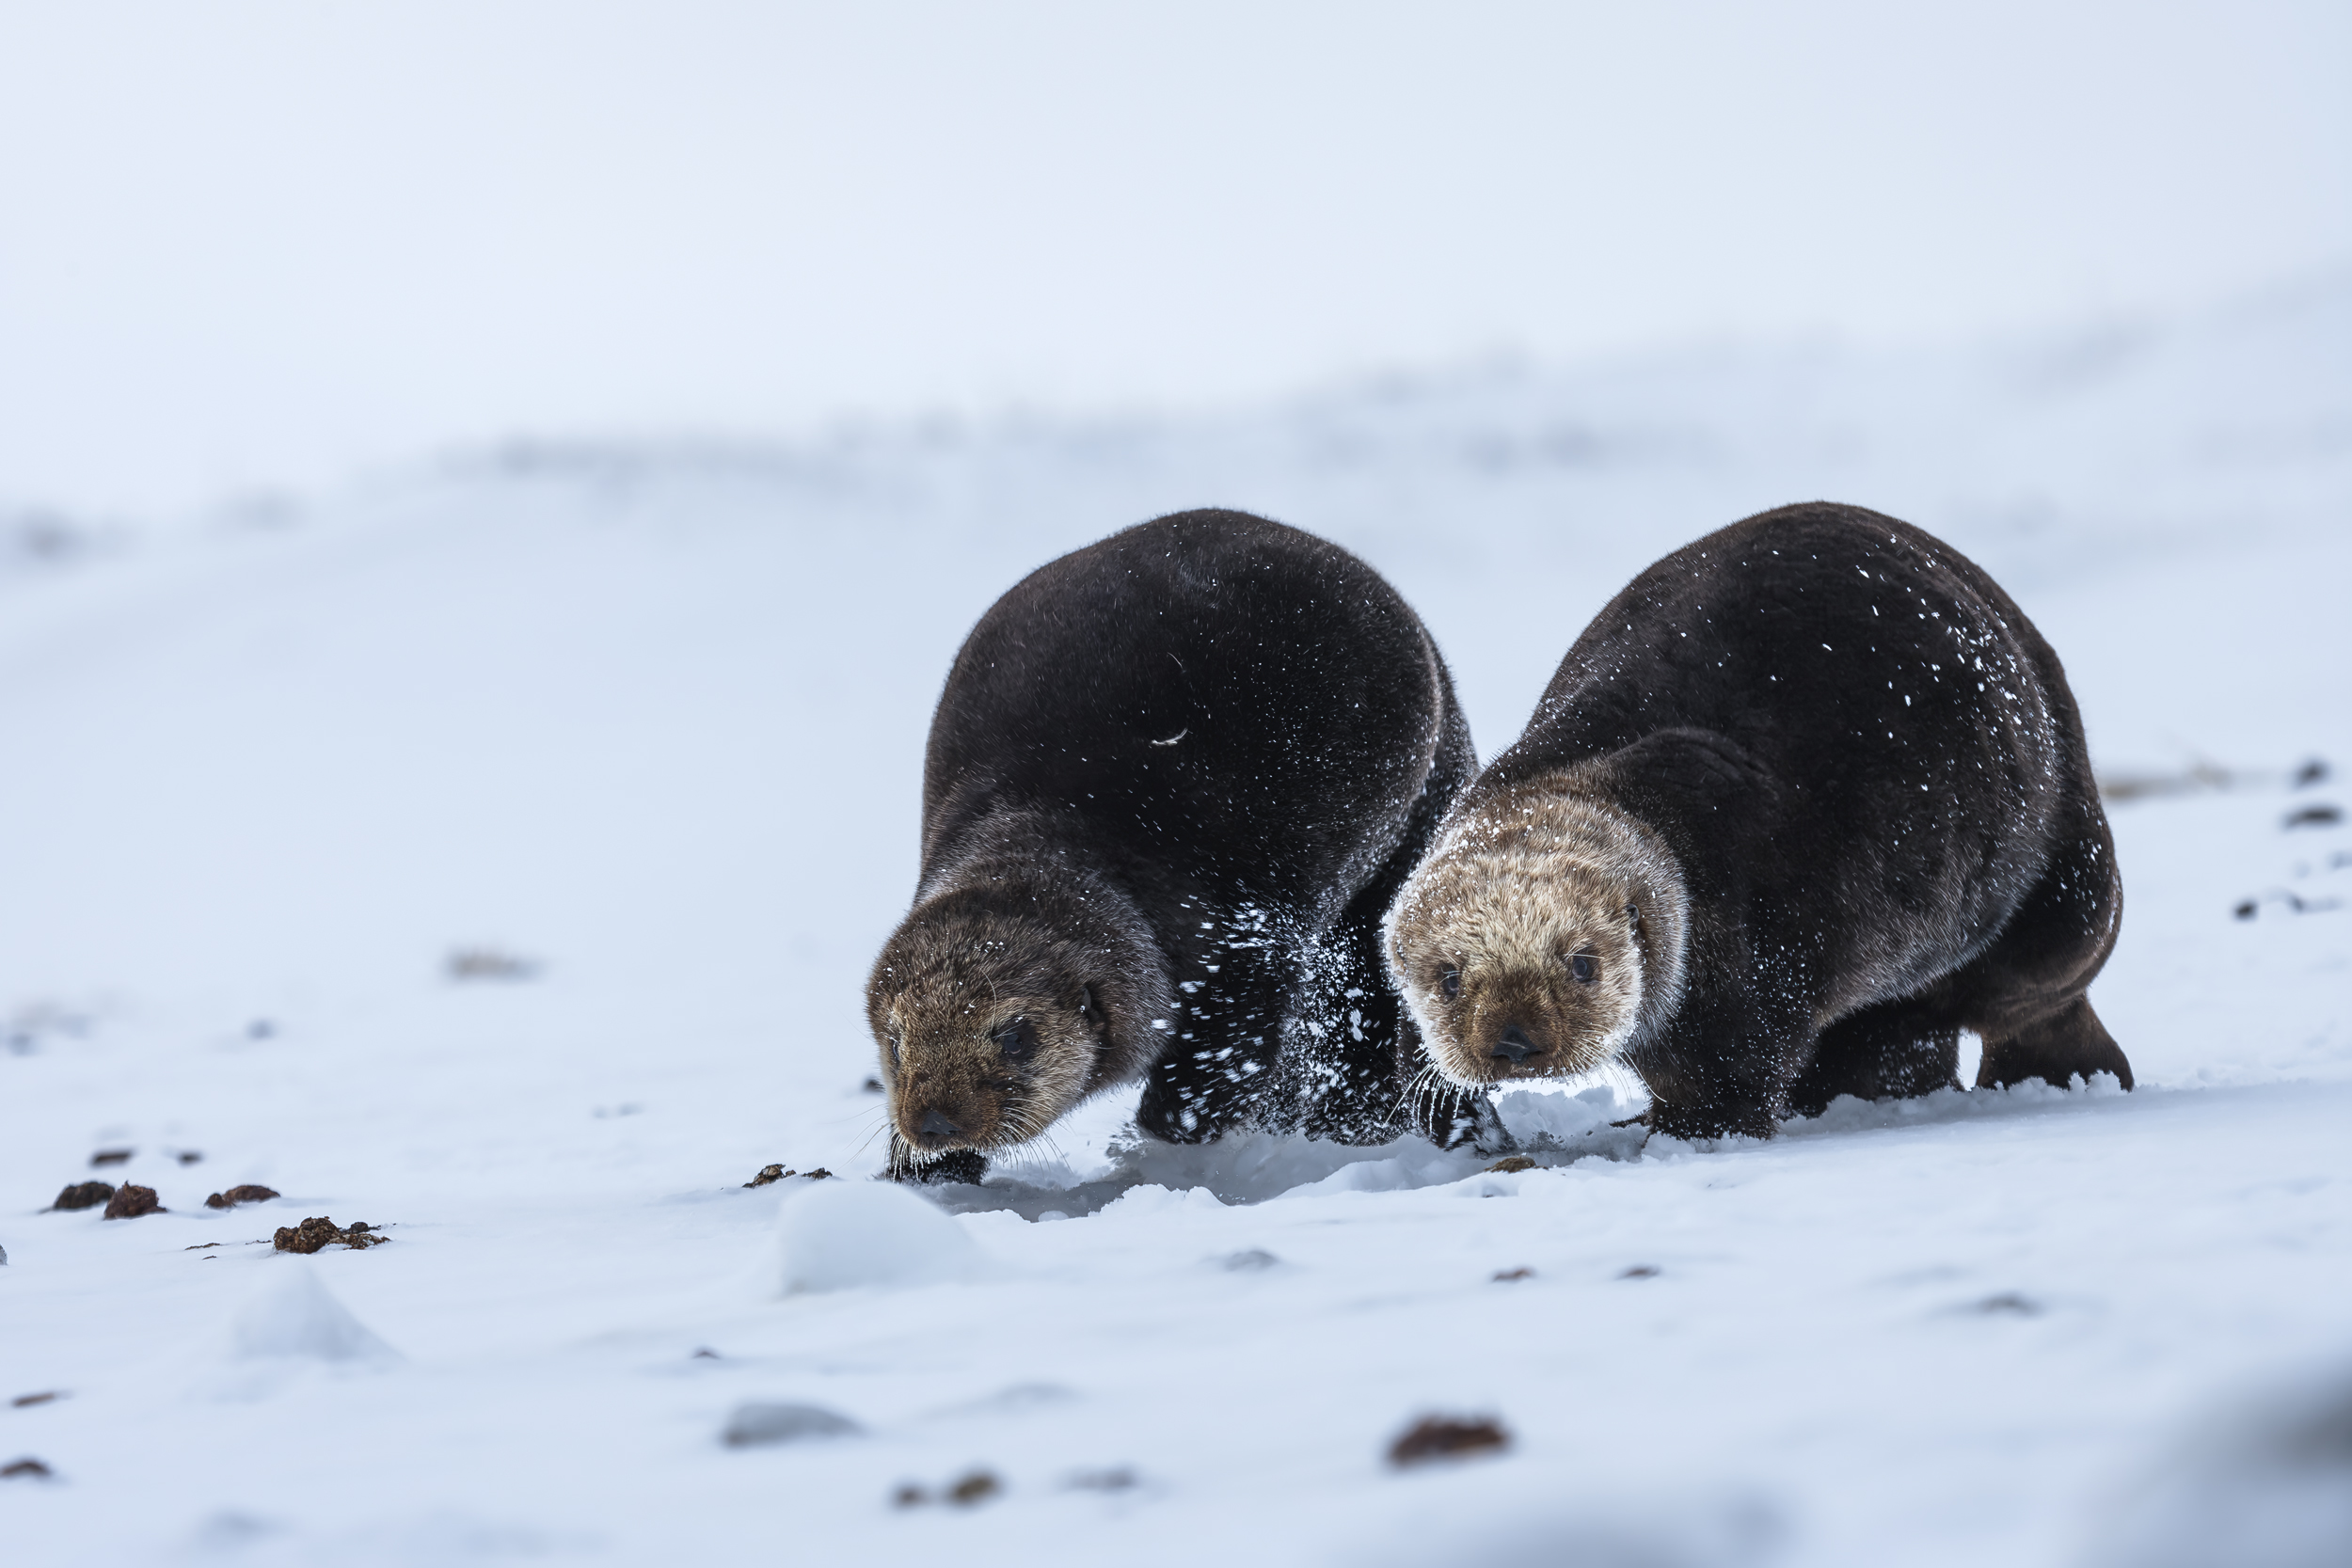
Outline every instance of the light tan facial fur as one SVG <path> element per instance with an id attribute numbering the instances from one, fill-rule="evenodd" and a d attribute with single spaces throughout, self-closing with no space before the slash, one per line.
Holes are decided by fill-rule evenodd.
<path id="1" fill-rule="evenodd" d="M 1091 976 L 1084 949 L 1018 918 L 968 911 L 918 910 L 882 952 L 868 988 L 868 1016 L 877 1042 L 892 1127 L 918 1165 L 954 1149 L 997 1149 L 1026 1142 L 1097 1087 L 1106 1023 L 1101 978 Z"/>
<path id="2" fill-rule="evenodd" d="M 1411 1008 L 1437 1070 L 1457 1086 L 1482 1087 L 1515 1079 L 1573 1076 L 1606 1066 L 1674 1010 L 1680 997 L 1688 896 L 1673 855 L 1654 833 L 1607 800 L 1578 795 L 1574 773 L 1548 775 L 1497 790 L 1452 819 L 1390 910 L 1386 945 L 1394 978 Z"/>

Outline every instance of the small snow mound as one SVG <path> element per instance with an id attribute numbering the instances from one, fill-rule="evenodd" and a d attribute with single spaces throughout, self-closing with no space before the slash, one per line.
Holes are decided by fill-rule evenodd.
<path id="1" fill-rule="evenodd" d="M 1176 1191 L 1152 1182 L 1129 1188 L 1100 1212 L 1103 1215 L 1128 1218 L 1190 1211 L 1200 1212 L 1216 1212 L 1226 1207 L 1209 1188 L 1197 1186 Z"/>
<path id="2" fill-rule="evenodd" d="M 785 1296 L 866 1287 L 901 1287 L 952 1282 L 976 1276 L 984 1263 L 977 1244 L 952 1217 L 903 1186 L 893 1182 L 835 1180 L 813 1183 L 787 1198 L 780 1210 L 774 1239 L 774 1294 Z"/>
<path id="3" fill-rule="evenodd" d="M 286 1359 L 379 1365 L 400 1360 L 398 1354 L 351 1314 L 326 1289 L 312 1265 L 291 1261 L 272 1268 L 273 1275 L 242 1305 L 230 1325 L 231 1355 L 238 1361 Z"/>
<path id="4" fill-rule="evenodd" d="M 1321 1179 L 1300 1184 L 1279 1195 L 1282 1199 L 1343 1193 L 1379 1193 L 1402 1191 L 1460 1179 L 1464 1173 L 1449 1167 L 1454 1163 L 1445 1159 L 1434 1177 L 1426 1175 L 1428 1166 L 1437 1162 L 1409 1162 L 1404 1157 L 1347 1164 Z"/>
<path id="5" fill-rule="evenodd" d="M 729 1447 L 759 1446 L 859 1434 L 862 1430 L 857 1423 L 825 1407 L 803 1403 L 749 1402 L 737 1406 L 723 1430 L 722 1440 Z"/>

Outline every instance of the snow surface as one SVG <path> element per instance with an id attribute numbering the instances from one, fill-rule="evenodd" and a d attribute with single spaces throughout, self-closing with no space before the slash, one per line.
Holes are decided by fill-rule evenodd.
<path id="1" fill-rule="evenodd" d="M 2281 823 L 2344 786 L 2290 783 L 2306 756 L 2352 763 L 2352 277 L 2330 277 L 2190 318 L 1940 352 L 1697 351 L 1560 371 L 1478 368 L 1187 423 L 874 424 L 795 444 L 555 445 L 489 451 L 281 508 L 136 525 L 28 515 L 0 531 L 0 1396 L 64 1396 L 0 1411 L 0 1463 L 35 1455 L 55 1474 L 0 1481 L 0 1536 L 11 1563 L 849 1560 L 860 1552 L 988 1562 L 2306 1563 L 2352 1558 L 2352 832 Z M 1768 1143 L 1638 1144 L 1629 1083 L 1504 1101 L 1539 1167 L 1509 1174 L 1411 1142 L 1361 1150 L 1257 1136 L 1190 1150 L 1135 1144 L 1118 1101 L 1089 1106 L 944 1215 L 884 1188 L 861 982 L 913 884 L 922 736 L 951 651 L 991 597 L 1037 562 L 1132 520 L 1194 503 L 1248 506 L 1337 537 L 1387 571 L 1434 626 L 1486 753 L 1506 744 L 1575 630 L 1634 569 L 1696 534 L 1765 506 L 1820 495 L 1879 506 L 1940 532 L 1998 575 L 2066 657 L 2102 769 L 2137 788 L 2112 809 L 2128 897 L 2122 945 L 2092 995 L 2142 1083 L 1837 1107 Z M 1515 1439 L 1503 1456 L 1392 1471 L 1386 1445 L 1425 1413 L 1495 1416 Z M 91 1175 L 155 1186 L 168 1212 L 128 1222 L 39 1210 Z M 271 1230 L 314 1213 L 380 1226 L 389 1245 L 278 1256 Z M 902 1483 L 934 1497 L 978 1468 L 1000 1485 L 975 1505 L 892 1506 Z M 245 1181 L 286 1196 L 222 1213 L 204 1196 Z M 743 1186 L 770 1162 L 835 1177 Z"/>

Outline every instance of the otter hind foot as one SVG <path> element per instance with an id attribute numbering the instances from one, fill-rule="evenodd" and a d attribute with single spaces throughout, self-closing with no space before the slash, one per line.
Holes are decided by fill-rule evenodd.
<path id="1" fill-rule="evenodd" d="M 2126 1091 L 2136 1086 L 2129 1061 L 2084 998 L 2078 998 L 2069 1006 L 2002 1036 L 1985 1035 L 1977 1088 L 2005 1087 L 2035 1078 L 2063 1088 L 2074 1078 L 2104 1072 L 2113 1075 Z"/>

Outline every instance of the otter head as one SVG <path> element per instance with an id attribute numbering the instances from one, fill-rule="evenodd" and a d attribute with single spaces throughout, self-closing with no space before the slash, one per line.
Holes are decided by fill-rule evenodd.
<path id="1" fill-rule="evenodd" d="M 1499 791 L 1458 817 L 1401 891 L 1388 920 L 1390 962 L 1437 1069 L 1457 1085 L 1479 1088 L 1516 1079 L 1575 1076 L 1608 1065 L 1679 990 L 1683 905 L 1679 873 L 1655 836 L 1613 808 L 1528 784 Z"/>
<path id="2" fill-rule="evenodd" d="M 951 893 L 920 902 L 883 950 L 869 980 L 867 1010 L 881 1062 L 892 1131 L 918 1166 L 954 1149 L 994 1150 L 1027 1142 L 1076 1103 L 1136 1069 L 1138 1052 L 1148 1060 L 1149 1025 L 1130 1015 L 1151 1008 L 1152 987 L 1137 984 L 1121 944 L 1058 930 L 1028 911 L 1009 911 L 1000 900 Z"/>

